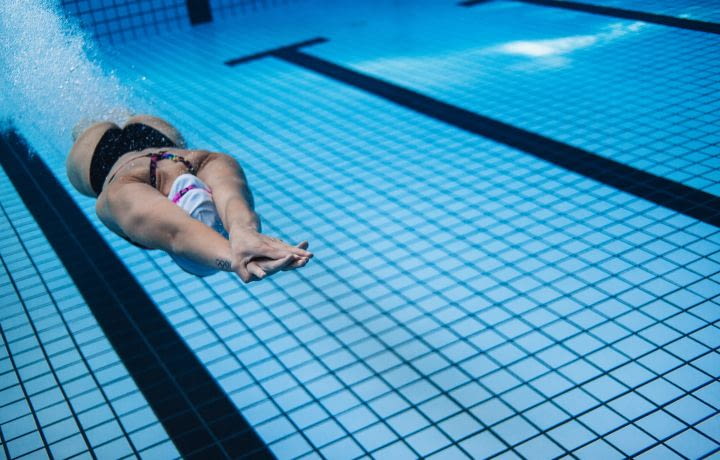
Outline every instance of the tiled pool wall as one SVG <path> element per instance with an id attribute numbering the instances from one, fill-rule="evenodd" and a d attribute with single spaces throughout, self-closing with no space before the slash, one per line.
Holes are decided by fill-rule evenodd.
<path id="1" fill-rule="evenodd" d="M 78 19 L 81 26 L 96 38 L 113 43 L 117 43 L 172 31 L 179 31 L 191 27 L 190 11 L 192 0 L 60 0 L 61 7 L 67 15 Z M 303 0 L 208 0 L 212 17 L 216 19 L 241 14 L 246 14 Z"/>

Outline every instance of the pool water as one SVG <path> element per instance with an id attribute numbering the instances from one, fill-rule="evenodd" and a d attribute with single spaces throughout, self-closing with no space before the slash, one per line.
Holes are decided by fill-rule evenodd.
<path id="1" fill-rule="evenodd" d="M 295 50 L 341 67 L 357 82 L 360 75 L 570 146 L 714 198 L 720 195 L 720 38 L 717 34 L 511 1 L 496 1 L 465 7 L 443 0 L 368 3 L 307 1 L 106 47 L 103 64 L 155 112 L 175 123 L 195 147 L 234 154 L 247 173 L 266 232 L 291 241 L 309 240 L 316 257 L 304 268 L 248 285 L 225 273 L 202 279 L 182 272 L 167 255 L 140 250 L 111 233 L 95 217 L 94 202 L 73 191 L 64 173 L 64 146 L 45 145 L 35 151 L 237 410 L 267 448 L 246 453 L 281 458 L 711 458 L 720 450 L 720 308 L 720 234 L 715 213 L 702 217 L 636 194 L 636 188 L 611 186 L 602 174 L 570 170 L 531 152 L 444 121 L 439 111 L 411 109 L 375 92 L 280 58 L 277 53 L 229 67 L 227 61 L 320 37 L 328 40 Z M 80 290 L 4 169 L 0 169 L 0 268 L 1 327 L 0 455 L 9 458 L 62 457 L 169 458 L 192 454 L 167 426 L 101 327 L 92 303 Z M 685 17 L 679 2 L 622 1 L 622 8 Z M 717 3 L 687 1 L 691 19 L 717 21 Z"/>

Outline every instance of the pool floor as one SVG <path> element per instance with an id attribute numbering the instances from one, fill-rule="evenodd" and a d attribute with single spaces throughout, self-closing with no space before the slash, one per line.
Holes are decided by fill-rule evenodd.
<path id="1" fill-rule="evenodd" d="M 94 203 L 73 191 L 64 172 L 64 152 L 56 145 L 35 146 L 39 157 L 133 277 L 181 343 L 265 446 L 246 455 L 291 458 L 711 458 L 720 452 L 720 305 L 720 236 L 716 201 L 720 193 L 720 38 L 717 34 L 513 1 L 495 1 L 464 8 L 451 1 L 371 2 L 362 6 L 311 0 L 113 47 L 105 52 L 105 64 L 155 113 L 175 123 L 194 147 L 231 153 L 245 168 L 265 232 L 295 242 L 307 239 L 316 256 L 307 267 L 247 285 L 224 272 L 204 279 L 185 274 L 164 254 L 139 250 L 105 229 L 94 214 Z M 0 455 L 4 458 L 173 458 L 198 454 L 207 446 L 177 432 L 122 351 L 107 335 L 97 302 L 84 293 L 4 168 L 0 168 L 0 327 Z M 666 1 L 622 1 L 623 8 L 680 16 Z M 713 22 L 713 2 L 694 2 L 692 18 Z M 664 183 L 701 202 L 661 193 Z M 227 446 L 211 425 L 215 444 Z M 287 47 L 320 38 L 308 46 Z"/>

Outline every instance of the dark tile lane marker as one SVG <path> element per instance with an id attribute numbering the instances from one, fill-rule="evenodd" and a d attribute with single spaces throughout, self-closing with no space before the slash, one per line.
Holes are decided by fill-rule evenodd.
<path id="1" fill-rule="evenodd" d="M 301 47 L 328 41 L 322 37 L 227 61 L 226 65 L 233 66 L 256 59 L 271 56 L 367 92 L 450 125 L 523 151 L 536 157 L 636 196 L 716 226 L 720 226 L 720 197 L 710 194 L 629 166 L 584 150 L 461 108 L 394 84 L 350 69 L 301 51 Z"/>
<path id="2" fill-rule="evenodd" d="M 186 0 L 186 6 L 191 24 L 194 25 L 210 22 L 212 21 L 212 14 L 209 0 Z"/>
<path id="3" fill-rule="evenodd" d="M 75 283 L 106 336 L 180 453 L 185 458 L 274 458 L 266 446 L 249 425 L 229 398 L 107 244 L 40 158 L 32 153 L 15 132 L 0 133 L 0 163 Z"/>
<path id="4" fill-rule="evenodd" d="M 265 51 L 248 55 L 238 58 L 226 61 L 225 64 L 229 66 L 234 66 L 267 57 L 278 57 L 279 54 L 285 51 L 291 51 L 296 50 L 302 47 L 310 46 L 327 42 L 328 39 L 321 37 L 307 40 L 289 45 L 280 47 Z"/>
<path id="5" fill-rule="evenodd" d="M 579 2 L 559 0 L 511 0 L 541 6 L 558 8 L 606 16 L 639 21 L 689 30 L 698 31 L 716 34 L 720 34 L 720 24 L 712 22 L 682 18 L 672 16 L 625 9 L 591 4 Z M 490 2 L 487 0 L 469 0 L 458 3 L 459 6 L 468 7 Z"/>

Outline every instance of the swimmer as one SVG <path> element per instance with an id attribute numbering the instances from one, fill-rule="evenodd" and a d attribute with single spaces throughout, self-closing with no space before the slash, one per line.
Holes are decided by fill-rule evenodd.
<path id="1" fill-rule="evenodd" d="M 122 128 L 111 122 L 95 123 L 86 128 L 80 127 L 73 134 L 75 141 L 66 161 L 68 179 L 80 193 L 97 199 L 95 208 L 99 218 L 109 229 L 131 243 L 144 249 L 160 249 L 168 253 L 183 270 L 198 276 L 205 276 L 221 271 L 235 272 L 245 283 L 262 279 L 279 271 L 300 268 L 313 256 L 305 240 L 294 247 L 278 239 L 262 234 L 259 216 L 254 211 L 253 198 L 240 165 L 229 155 L 201 150 L 187 149 L 185 141 L 178 131 L 166 121 L 149 115 L 138 115 L 130 118 Z"/>

